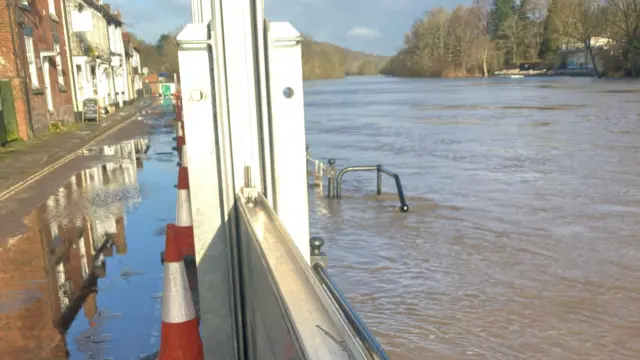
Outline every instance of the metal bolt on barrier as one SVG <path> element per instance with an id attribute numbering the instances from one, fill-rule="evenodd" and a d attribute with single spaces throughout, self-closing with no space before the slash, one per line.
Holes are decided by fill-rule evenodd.
<path id="1" fill-rule="evenodd" d="M 328 266 L 328 258 L 326 254 L 321 250 L 325 243 L 324 239 L 320 237 L 311 237 L 310 242 L 311 253 L 310 256 L 310 262 L 311 266 L 317 263 L 321 264 L 324 268 Z"/>

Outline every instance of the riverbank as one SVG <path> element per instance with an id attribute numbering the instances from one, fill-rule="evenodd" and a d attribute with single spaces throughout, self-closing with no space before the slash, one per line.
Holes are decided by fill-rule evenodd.
<path id="1" fill-rule="evenodd" d="M 556 70 L 544 70 L 530 71 L 508 70 L 497 71 L 487 76 L 488 77 L 568 77 L 597 77 L 593 72 L 580 69 L 558 69 Z M 422 78 L 445 79 L 471 79 L 485 77 L 480 74 L 465 74 L 452 72 L 448 72 L 439 76 L 406 76 L 387 74 L 379 74 L 387 77 L 404 78 Z M 611 77 L 603 76 L 604 78 L 615 79 L 631 79 L 627 77 Z"/>
<path id="2" fill-rule="evenodd" d="M 512 70 L 502 70 L 494 72 L 494 76 L 558 76 L 568 76 L 591 77 L 596 77 L 596 74 L 592 71 L 584 69 L 563 69 L 545 70 L 528 70 L 524 71 L 517 69 Z"/>

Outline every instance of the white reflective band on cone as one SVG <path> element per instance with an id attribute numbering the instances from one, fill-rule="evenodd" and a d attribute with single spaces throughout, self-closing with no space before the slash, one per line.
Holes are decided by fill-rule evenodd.
<path id="1" fill-rule="evenodd" d="M 193 226 L 189 194 L 189 190 L 178 190 L 177 198 L 176 217 L 176 226 L 180 227 Z"/>
<path id="2" fill-rule="evenodd" d="M 188 163 L 187 162 L 187 149 L 186 145 L 182 145 L 181 157 L 180 162 L 181 160 L 181 166 L 183 167 L 187 167 Z"/>
<path id="3" fill-rule="evenodd" d="M 192 320 L 196 317 L 185 268 L 183 262 L 164 262 L 165 271 L 163 301 L 163 321 L 169 323 L 180 323 Z"/>

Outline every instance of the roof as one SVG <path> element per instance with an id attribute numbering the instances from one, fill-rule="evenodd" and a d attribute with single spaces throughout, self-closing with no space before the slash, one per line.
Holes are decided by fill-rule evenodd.
<path id="1" fill-rule="evenodd" d="M 120 13 L 116 12 L 117 14 L 112 13 L 110 9 L 110 5 L 106 4 L 100 5 L 94 0 L 81 0 L 85 3 L 92 8 L 100 13 L 108 22 L 117 24 L 121 26 L 124 24 L 119 17 L 120 17 Z"/>

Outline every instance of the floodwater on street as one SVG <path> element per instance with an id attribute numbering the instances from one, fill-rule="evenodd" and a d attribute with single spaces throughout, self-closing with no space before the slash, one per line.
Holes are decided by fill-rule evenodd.
<path id="1" fill-rule="evenodd" d="M 400 175 L 411 211 L 400 214 L 393 183 L 385 176 L 383 196 L 375 196 L 375 173 L 350 173 L 345 176 L 342 200 L 327 200 L 318 189 L 310 188 L 310 216 L 312 235 L 325 237 L 329 269 L 393 359 L 639 359 L 640 348 L 640 83 L 586 78 L 506 78 L 446 80 L 366 77 L 305 83 L 306 139 L 313 157 L 324 161 L 335 157 L 337 167 L 383 164 Z"/>
<path id="2" fill-rule="evenodd" d="M 148 124 L 151 135 L 97 147 L 86 152 L 86 158 L 99 156 L 101 160 L 74 175 L 58 190 L 25 217 L 27 231 L 21 235 L 0 241 L 0 358 L 20 360 L 105 359 L 137 359 L 156 352 L 159 345 L 163 283 L 163 271 L 159 254 L 164 248 L 164 226 L 175 219 L 176 192 L 173 186 L 177 178 L 176 155 L 172 150 L 175 125 L 169 107 L 156 106 L 152 113 L 138 118 Z"/>

